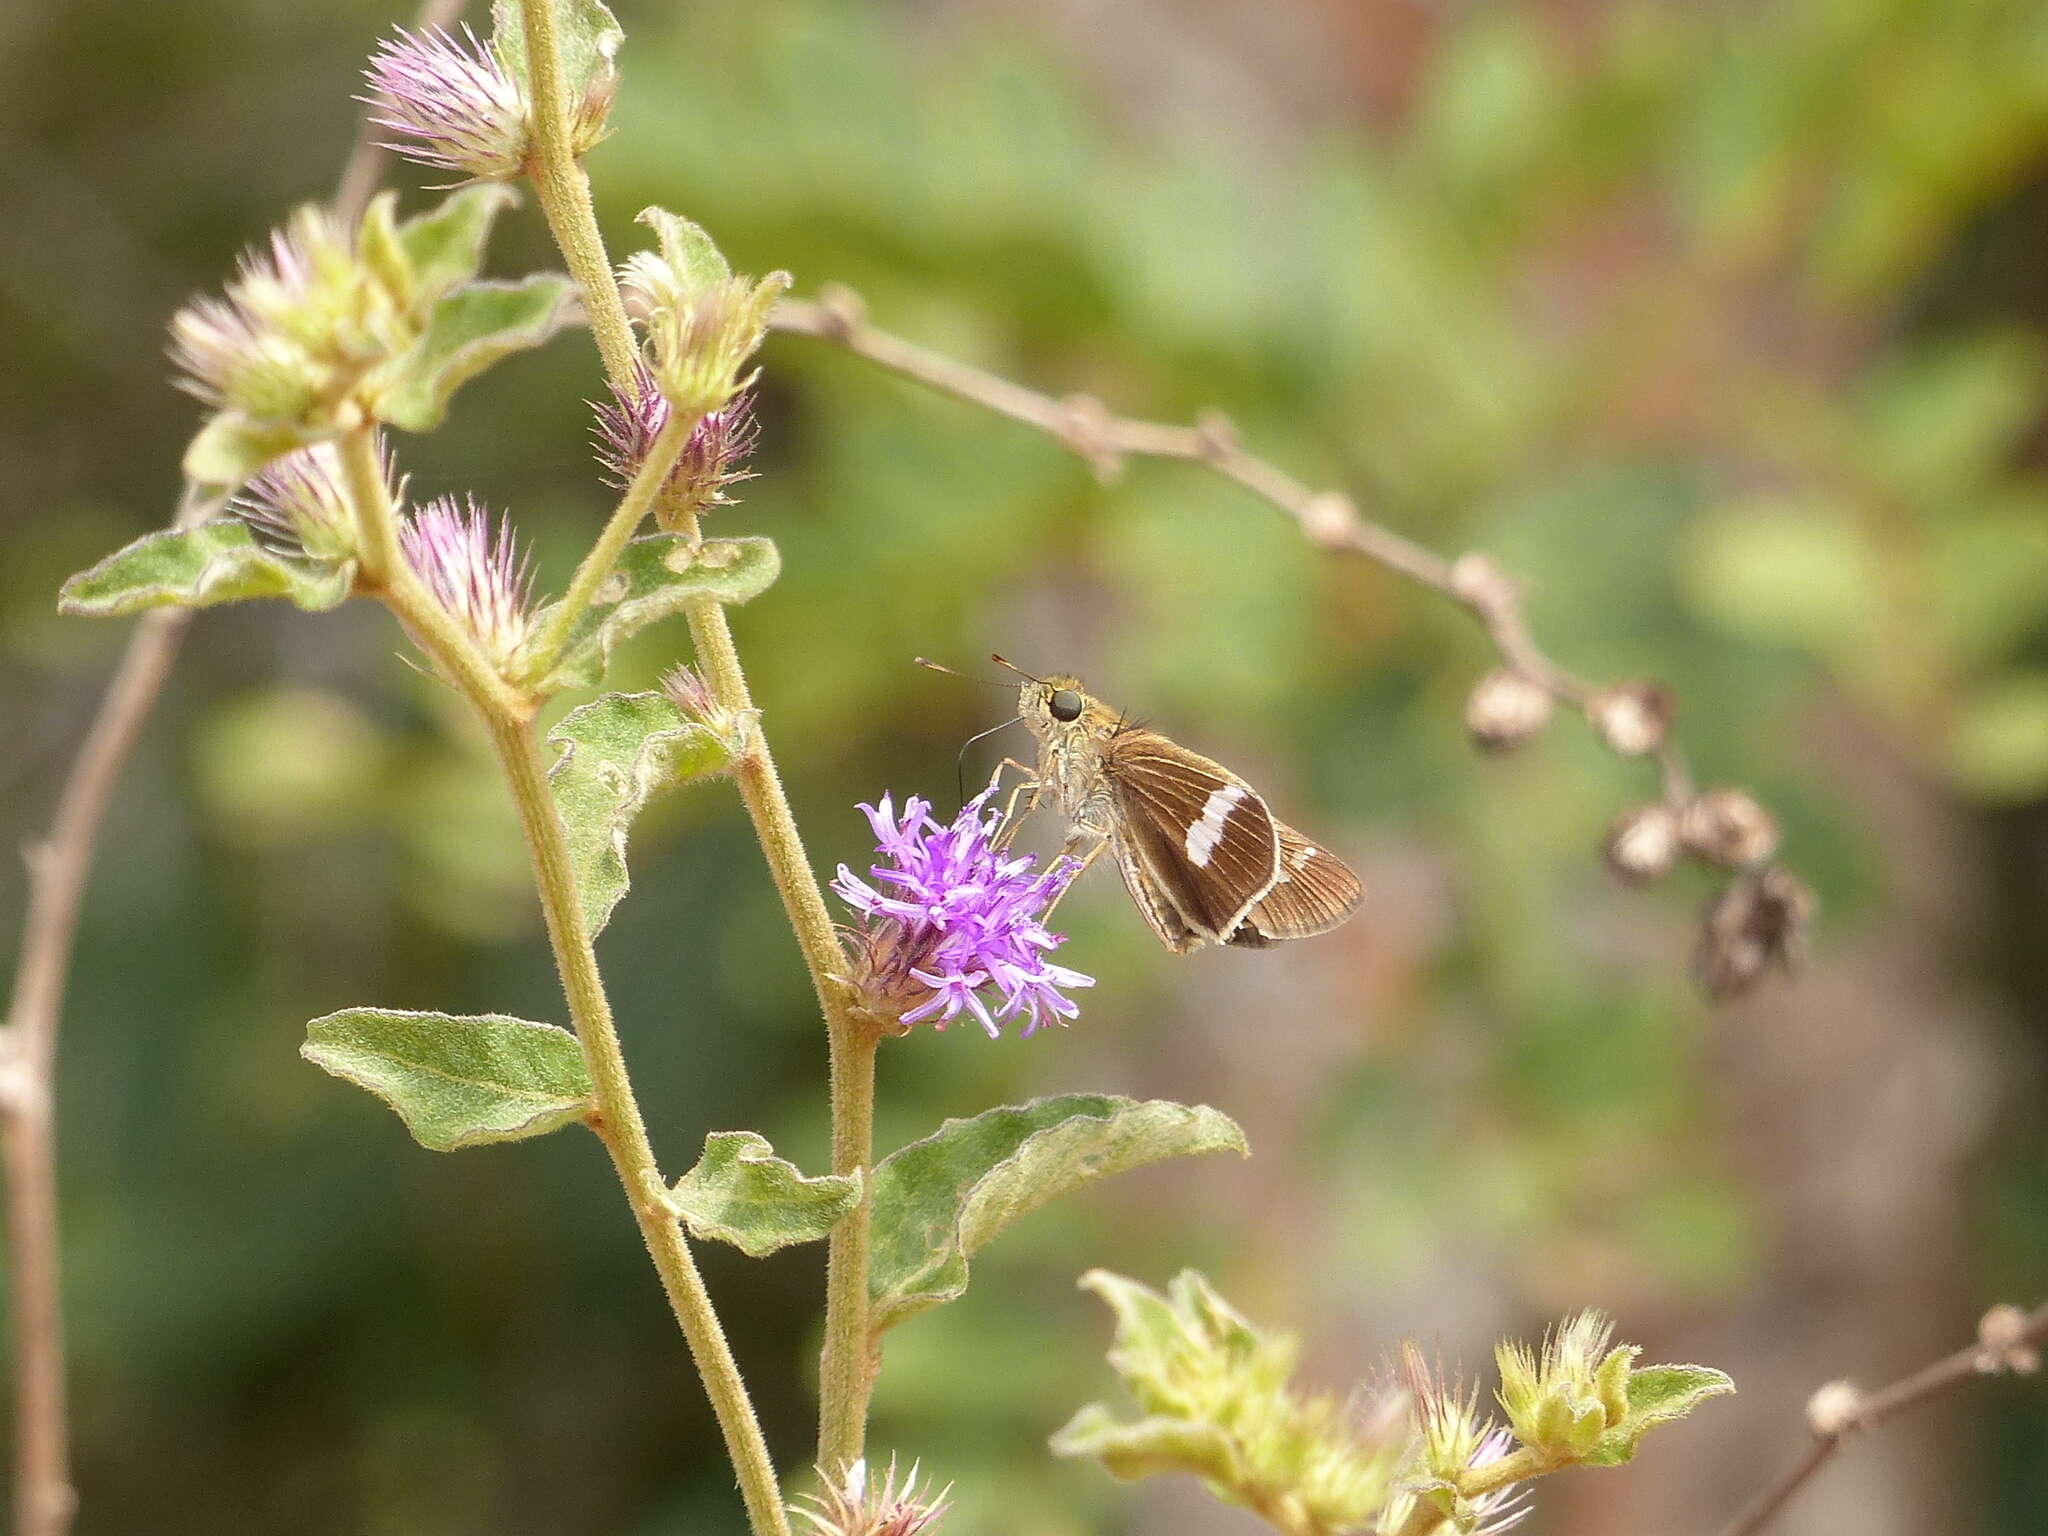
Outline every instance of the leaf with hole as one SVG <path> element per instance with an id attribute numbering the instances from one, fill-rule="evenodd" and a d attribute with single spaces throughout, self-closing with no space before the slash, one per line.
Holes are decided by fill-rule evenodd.
<path id="1" fill-rule="evenodd" d="M 614 646 L 646 626 L 679 613 L 694 599 L 707 597 L 726 604 L 743 604 L 767 589 L 780 573 L 780 556 L 771 540 L 761 537 L 710 539 L 694 545 L 685 535 L 659 534 L 632 540 L 572 630 L 567 646 L 542 685 L 548 691 L 596 686 L 602 680 Z M 545 634 L 552 607 L 541 613 L 537 630 Z"/>

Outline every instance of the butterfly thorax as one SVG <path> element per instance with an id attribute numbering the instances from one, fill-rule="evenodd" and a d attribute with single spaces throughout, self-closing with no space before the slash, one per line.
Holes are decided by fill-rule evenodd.
<path id="1" fill-rule="evenodd" d="M 1111 838 L 1115 829 L 1110 786 L 1102 768 L 1103 752 L 1121 724 L 1118 714 L 1086 693 L 1076 677 L 1057 675 L 1025 684 L 1020 690 L 1019 713 L 1040 744 L 1038 774 L 1043 790 L 1076 832 L 1098 840 Z M 1050 702 L 1061 693 L 1077 694 L 1083 703 L 1080 715 L 1071 721 L 1057 719 Z"/>

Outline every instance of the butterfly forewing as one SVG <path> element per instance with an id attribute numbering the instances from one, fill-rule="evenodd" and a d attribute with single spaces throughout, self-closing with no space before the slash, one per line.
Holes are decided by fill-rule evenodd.
<path id="1" fill-rule="evenodd" d="M 1230 771 L 1148 730 L 1126 727 L 1108 743 L 1104 765 L 1118 811 L 1118 861 L 1136 902 L 1167 946 L 1183 952 L 1203 942 L 1225 942 L 1274 883 L 1280 870 L 1278 825 L 1257 793 Z M 1164 903 L 1180 923 L 1163 923 L 1158 909 Z"/>
<path id="2" fill-rule="evenodd" d="M 1364 896 L 1361 881 L 1344 863 L 1285 824 L 1278 824 L 1279 875 L 1268 892 L 1257 902 L 1229 942 L 1249 947 L 1266 947 L 1282 941 L 1312 936 L 1334 929 L 1354 912 Z"/>

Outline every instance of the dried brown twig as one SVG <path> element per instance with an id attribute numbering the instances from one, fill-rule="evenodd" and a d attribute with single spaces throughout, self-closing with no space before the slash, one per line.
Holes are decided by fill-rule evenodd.
<path id="1" fill-rule="evenodd" d="M 20 1536 L 64 1536 L 77 1506 L 70 1468 L 55 1150 L 53 1075 L 58 1035 L 80 911 L 98 834 L 123 769 L 170 671 L 192 613 L 186 608 L 164 608 L 139 618 L 59 793 L 49 833 L 23 851 L 28 874 L 26 908 L 6 1022 L 0 1026 L 0 1160 L 4 1160 L 14 1388 L 13 1530 Z M 337 187 L 333 208 L 347 222 L 358 218 L 378 185 L 388 156 L 365 118 Z M 186 484 L 173 526 L 186 526 L 217 511 L 219 501 Z M 462 13 L 464 0 L 426 0 L 415 22 L 418 29 L 450 26 Z"/>
<path id="2" fill-rule="evenodd" d="M 773 314 L 773 329 L 826 341 L 894 373 L 1045 433 L 1084 461 L 1106 482 L 1132 457 L 1177 460 L 1206 468 L 1284 513 L 1312 545 L 1361 558 L 1445 596 L 1471 612 L 1490 639 L 1502 665 L 1476 685 L 1467 704 L 1467 723 L 1479 744 L 1496 750 L 1516 746 L 1541 728 L 1555 704 L 1573 709 L 1620 755 L 1654 759 L 1662 782 L 1659 798 L 1617 820 L 1604 854 L 1611 870 L 1630 884 L 1648 883 L 1668 873 L 1685 853 L 1737 873 L 1702 923 L 1694 967 L 1705 989 L 1716 998 L 1736 995 L 1795 957 L 1814 904 L 1804 885 L 1774 862 L 1776 826 L 1756 802 L 1739 790 L 1699 791 L 1668 728 L 1673 704 L 1665 689 L 1647 682 L 1590 684 L 1550 659 L 1529 631 L 1516 585 L 1488 556 L 1475 552 L 1448 559 L 1363 516 L 1353 498 L 1336 491 L 1316 491 L 1244 449 L 1234 428 L 1221 413 L 1206 413 L 1191 427 L 1116 417 L 1093 395 L 1049 396 L 873 327 L 857 294 L 828 284 L 815 301 L 785 300 Z"/>
<path id="3" fill-rule="evenodd" d="M 2048 1341 L 2048 1305 L 2029 1314 L 2003 1303 L 1983 1315 L 1975 1342 L 1877 1391 L 1865 1394 L 1846 1381 L 1831 1382 L 1812 1395 L 1806 1413 L 1813 1440 L 1797 1462 L 1724 1528 L 1721 1536 L 1755 1536 L 1784 1508 L 1798 1490 L 1823 1467 L 1852 1435 L 1876 1428 L 1909 1409 L 1977 1376 L 2004 1373 L 2032 1374 L 2040 1369 L 2040 1347 Z"/>

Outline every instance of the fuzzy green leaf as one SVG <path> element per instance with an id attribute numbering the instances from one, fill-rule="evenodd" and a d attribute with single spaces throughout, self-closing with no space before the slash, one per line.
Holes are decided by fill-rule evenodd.
<path id="1" fill-rule="evenodd" d="M 305 429 L 291 423 L 258 422 L 232 410 L 210 416 L 188 445 L 181 464 L 183 475 L 200 485 L 222 487 L 239 487 L 273 460 L 296 449 L 332 436 L 330 432 Z"/>
<path id="2" fill-rule="evenodd" d="M 354 563 L 322 564 L 281 556 L 258 542 L 246 522 L 223 517 L 184 530 L 167 530 L 144 536 L 66 581 L 58 599 L 61 612 L 86 616 L 120 616 L 163 606 L 201 607 L 247 599 L 283 597 L 309 612 L 331 609 L 347 598 L 354 576 Z"/>
<path id="3" fill-rule="evenodd" d="M 593 83 L 615 70 L 615 56 L 625 34 L 610 10 L 598 0 L 553 0 L 557 46 L 560 58 L 565 100 L 572 106 L 585 98 Z M 524 88 L 527 77 L 525 37 L 517 0 L 493 0 L 493 48 L 508 74 Z"/>
<path id="4" fill-rule="evenodd" d="M 744 603 L 767 589 L 780 573 L 780 556 L 771 540 L 761 537 L 705 540 L 695 547 L 684 535 L 660 534 L 632 540 L 572 631 L 568 646 L 542 686 L 549 690 L 592 687 L 601 682 L 614 645 L 648 625 L 680 612 L 691 599 L 707 596 L 728 604 Z M 543 611 L 538 627 L 544 634 L 551 609 Z"/>
<path id="5" fill-rule="evenodd" d="M 1188 1472 L 1225 1488 L 1242 1481 L 1241 1464 L 1231 1439 L 1218 1426 L 1197 1421 L 1155 1415 L 1135 1422 L 1121 1422 L 1105 1404 L 1088 1404 L 1051 1438 L 1050 1447 L 1055 1455 L 1068 1458 L 1098 1458 L 1111 1475 L 1125 1482 L 1173 1472 Z"/>
<path id="6" fill-rule="evenodd" d="M 1248 1152 L 1242 1132 L 1230 1118 L 1210 1107 L 1077 1093 L 946 1121 L 936 1133 L 896 1151 L 876 1168 L 873 1175 L 872 1326 L 877 1334 L 912 1314 L 958 1297 L 968 1283 L 968 1259 L 1002 1229 L 1059 1196 L 1113 1173 L 1178 1156 L 1219 1151 Z"/>
<path id="7" fill-rule="evenodd" d="M 1631 1459 L 1643 1434 L 1652 1427 L 1687 1416 L 1697 1405 L 1715 1396 L 1733 1394 L 1736 1389 L 1730 1377 L 1717 1369 L 1693 1365 L 1659 1365 L 1632 1370 L 1628 1379 L 1628 1414 L 1620 1425 L 1601 1436 L 1592 1451 L 1582 1459 L 1593 1465 L 1618 1465 Z"/>
<path id="8" fill-rule="evenodd" d="M 548 777 L 565 823 L 585 917 L 592 935 L 599 933 L 630 885 L 625 856 L 631 823 L 652 796 L 666 788 L 724 772 L 744 746 L 750 722 L 743 722 L 728 738 L 690 719 L 663 693 L 608 694 L 569 713 L 547 737 L 561 752 Z"/>
<path id="9" fill-rule="evenodd" d="M 677 1181 L 670 1193 L 671 1206 L 693 1235 L 727 1242 L 756 1258 L 790 1245 L 820 1240 L 860 1202 L 859 1176 L 805 1176 L 790 1162 L 774 1155 L 768 1140 L 754 1132 L 709 1133 L 701 1161 Z"/>
<path id="10" fill-rule="evenodd" d="M 498 1015 L 466 1017 L 360 1008 L 341 1011 L 310 1022 L 300 1055 L 332 1074 L 356 1084 L 390 1103 L 418 1143 L 436 1152 L 537 1136 L 583 1117 L 590 1109 L 591 1086 L 580 1045 L 572 1034 L 555 1026 Z"/>
<path id="11" fill-rule="evenodd" d="M 387 365 L 374 408 L 379 418 L 406 430 L 423 433 L 440 425 L 455 389 L 506 355 L 543 344 L 567 321 L 575 286 L 564 274 L 536 273 L 516 283 L 480 282 L 459 287 L 434 303 L 421 338 Z"/>
<path id="12" fill-rule="evenodd" d="M 731 267 L 707 231 L 693 221 L 652 205 L 638 215 L 639 221 L 650 226 L 655 232 L 662 256 L 690 292 L 698 292 L 733 276 Z"/>
<path id="13" fill-rule="evenodd" d="M 485 248 L 498 214 L 518 204 L 517 194 L 504 183 L 484 183 L 458 189 L 435 208 L 404 222 L 397 230 L 397 240 L 409 264 L 414 292 L 420 300 L 434 300 L 473 280 L 481 267 Z"/>

